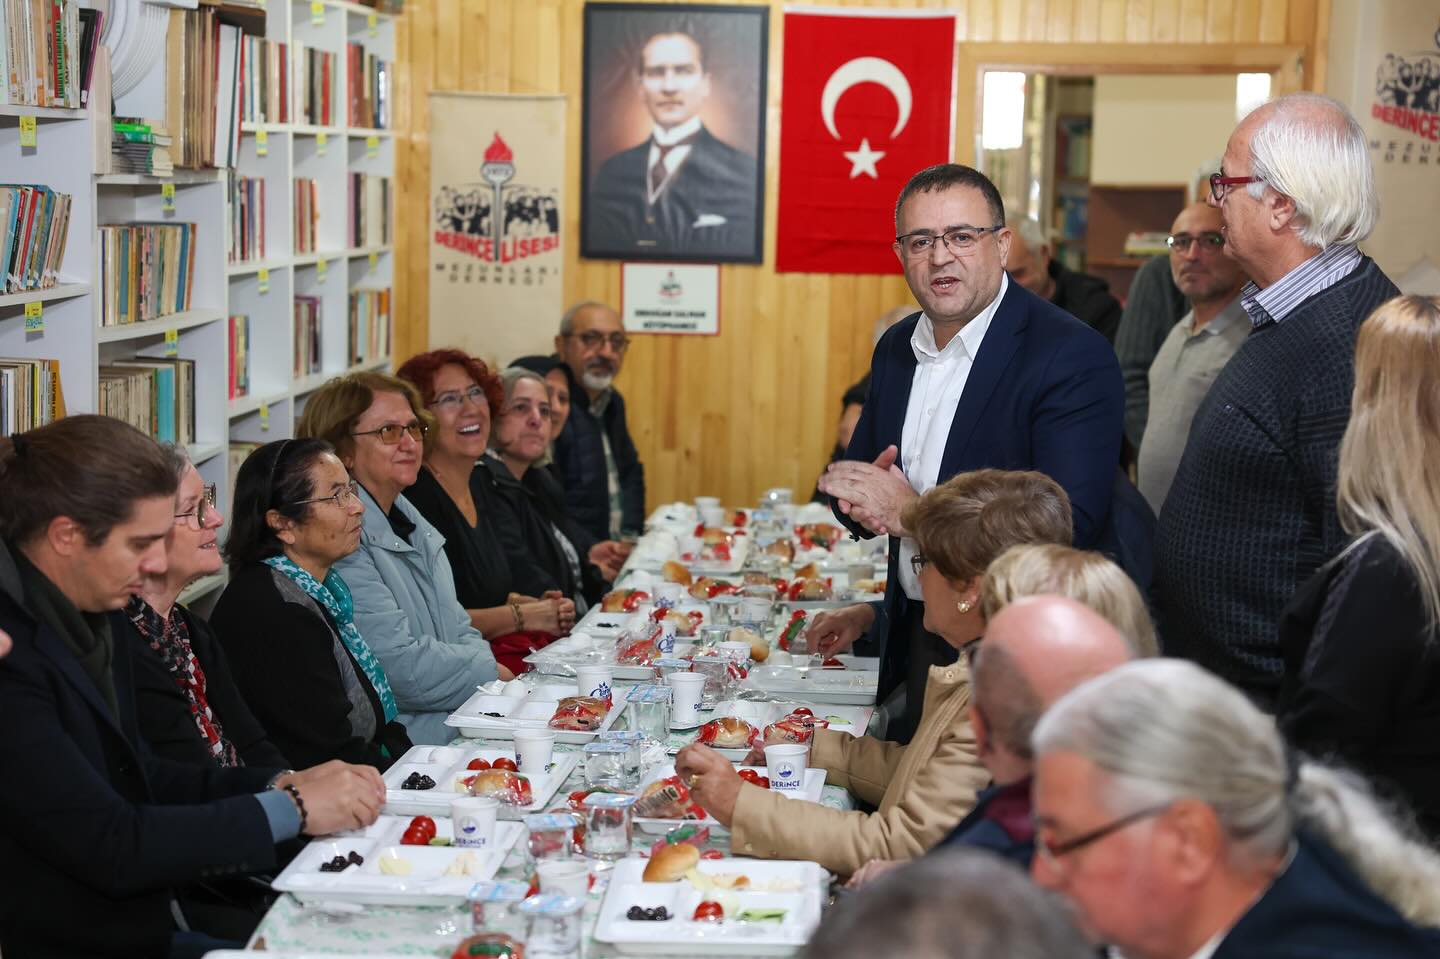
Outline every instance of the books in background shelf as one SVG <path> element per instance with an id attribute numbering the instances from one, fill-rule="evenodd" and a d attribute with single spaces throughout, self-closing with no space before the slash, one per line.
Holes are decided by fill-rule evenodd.
<path id="1" fill-rule="evenodd" d="M 339 111 L 334 92 L 338 71 L 338 55 L 295 43 L 293 47 L 293 85 L 296 95 L 294 113 L 295 122 L 319 126 L 336 126 Z"/>
<path id="2" fill-rule="evenodd" d="M 0 436 L 8 436 L 42 426 L 64 416 L 65 410 L 58 360 L 50 359 L 0 358 Z"/>
<path id="3" fill-rule="evenodd" d="M 230 212 L 230 229 L 227 236 L 227 261 L 231 263 L 246 262 L 265 258 L 265 182 L 263 178 L 244 177 L 231 170 L 228 181 L 229 187 L 228 208 Z"/>
<path id="4" fill-rule="evenodd" d="M 189 309 L 193 282 L 196 225 L 192 223 L 137 223 L 100 226 L 100 286 L 102 326 L 136 323 Z"/>
<path id="5" fill-rule="evenodd" d="M 317 182 L 312 178 L 296 177 L 293 182 L 294 188 L 294 248 L 296 253 L 310 253 L 316 251 L 317 228 L 319 215 Z"/>
<path id="6" fill-rule="evenodd" d="M 196 10 L 171 10 L 166 42 L 166 100 L 169 131 L 175 139 L 175 162 L 179 167 L 194 168 L 236 165 L 240 136 L 240 90 L 242 82 L 241 27 L 221 23 L 213 7 Z"/>
<path id="7" fill-rule="evenodd" d="M 391 293 L 389 288 L 377 289 L 359 289 L 351 291 L 349 298 L 349 314 L 348 331 L 349 361 L 352 365 L 381 359 L 389 355 L 391 347 L 391 317 L 390 313 Z"/>
<path id="8" fill-rule="evenodd" d="M 363 173 L 350 173 L 347 195 L 347 244 L 351 247 L 371 247 L 391 244 L 392 238 L 391 207 L 391 178 Z"/>
<path id="9" fill-rule="evenodd" d="M 243 38 L 243 57 L 244 69 L 241 114 L 242 121 L 260 123 L 288 123 L 290 116 L 290 83 L 287 55 L 287 44 L 248 35 Z"/>
<path id="10" fill-rule="evenodd" d="M 173 175 L 173 164 L 171 152 L 172 138 L 167 130 L 156 121 L 142 118 L 129 118 L 115 117 L 112 122 L 110 145 L 110 170 L 114 172 L 168 177 Z"/>
<path id="11" fill-rule="evenodd" d="M 264 444 L 249 442 L 230 442 L 227 459 L 228 475 L 228 489 L 234 492 L 236 485 L 236 479 L 239 469 L 246 459 Z"/>
<path id="12" fill-rule="evenodd" d="M 82 94 L 88 87 L 87 70 L 98 30 L 92 29 L 87 40 L 82 25 L 79 2 L 69 0 L 0 0 L 0 37 L 5 41 L 0 50 L 0 76 L 6 81 L 0 87 L 0 103 L 56 108 L 78 108 L 84 105 Z M 92 12 L 87 18 L 98 24 L 98 17 Z"/>
<path id="13" fill-rule="evenodd" d="M 294 361 L 293 376 L 297 378 L 321 372 L 322 359 L 321 346 L 321 301 L 315 296 L 295 296 L 294 301 Z"/>
<path id="14" fill-rule="evenodd" d="M 228 319 L 228 398 L 233 399 L 248 395 L 250 370 L 249 315 L 230 315 Z"/>
<path id="15" fill-rule="evenodd" d="M 358 43 L 347 44 L 347 74 L 350 94 L 349 113 L 349 125 L 367 128 L 388 128 L 390 124 L 391 63 L 369 53 Z"/>
<path id="16" fill-rule="evenodd" d="M 58 193 L 42 185 L 0 185 L 0 294 L 54 287 L 64 255 L 72 203 L 71 194 Z"/>
<path id="17" fill-rule="evenodd" d="M 99 412 L 127 422 L 161 442 L 188 444 L 195 443 L 195 361 L 187 359 L 148 357 L 138 357 L 132 361 L 118 362 L 99 368 Z"/>

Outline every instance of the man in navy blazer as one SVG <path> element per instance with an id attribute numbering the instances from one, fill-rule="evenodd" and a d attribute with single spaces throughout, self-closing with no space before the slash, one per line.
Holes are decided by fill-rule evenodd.
<path id="1" fill-rule="evenodd" d="M 981 468 L 1034 469 L 1052 476 L 1071 497 L 1076 546 L 1093 549 L 1106 537 L 1123 427 L 1123 383 L 1115 354 L 1101 334 L 1005 277 L 1011 237 L 998 191 L 982 173 L 960 164 L 941 164 L 916 173 L 897 199 L 895 252 L 923 312 L 898 323 L 882 337 L 873 354 L 869 397 L 843 460 L 830 465 L 819 486 L 833 498 L 837 518 L 857 537 L 891 536 L 885 606 L 890 631 L 882 657 L 879 695 L 882 700 L 903 684 L 906 690 L 905 713 L 887 729 L 887 737 L 906 742 L 918 718 L 927 668 L 954 661 L 952 648 L 924 629 L 917 570 L 923 564 L 899 517 L 904 506 L 924 491 L 958 473 Z M 819 642 L 853 641 L 874 616 L 869 607 L 852 607 L 841 614 L 849 621 Z"/>

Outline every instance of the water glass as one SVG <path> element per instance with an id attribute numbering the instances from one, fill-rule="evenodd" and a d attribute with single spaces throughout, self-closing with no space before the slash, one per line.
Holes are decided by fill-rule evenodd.
<path id="1" fill-rule="evenodd" d="M 702 708 L 713 709 L 715 705 L 727 698 L 731 682 L 730 668 L 732 661 L 725 656 L 695 656 L 692 661 L 692 672 L 704 676 L 704 689 L 702 695 Z"/>
<path id="2" fill-rule="evenodd" d="M 632 837 L 632 808 L 635 796 L 606 793 L 595 793 L 585 798 L 583 805 L 586 817 L 586 829 L 583 846 L 587 857 L 604 861 L 614 861 L 626 857 L 630 852 Z"/>
<path id="3" fill-rule="evenodd" d="M 727 624 L 712 624 L 700 626 L 696 653 L 711 654 L 715 653 L 727 639 L 731 626 Z"/>
<path id="4" fill-rule="evenodd" d="M 549 894 L 541 894 L 525 900 L 519 908 L 527 920 L 526 959 L 580 959 L 581 951 L 582 917 L 584 901 L 578 897 Z"/>
<path id="5" fill-rule="evenodd" d="M 777 505 L 788 505 L 793 503 L 793 491 L 788 488 L 772 488 L 765 491 L 761 498 L 761 503 L 773 509 Z"/>
<path id="6" fill-rule="evenodd" d="M 631 688 L 627 696 L 627 707 L 624 715 L 628 718 L 629 728 L 644 735 L 646 739 L 663 743 L 668 740 L 671 697 L 672 691 L 667 685 L 642 684 Z"/>
<path id="7" fill-rule="evenodd" d="M 600 788 L 623 790 L 627 788 L 626 764 L 630 750 L 626 744 L 611 742 L 592 742 L 583 747 L 586 786 L 591 789 Z"/>
<path id="8" fill-rule="evenodd" d="M 610 730 L 600 734 L 599 741 L 620 743 L 627 747 L 625 767 L 626 790 L 632 790 L 638 786 L 643 758 L 646 736 L 643 732 L 630 730 Z"/>
<path id="9" fill-rule="evenodd" d="M 733 594 L 722 594 L 709 601 L 709 621 L 715 626 L 730 626 L 738 624 L 742 598 Z"/>
<path id="10" fill-rule="evenodd" d="M 528 852 L 534 862 L 568 859 L 575 844 L 574 833 L 579 818 L 569 813 L 543 813 L 526 816 L 522 822 L 528 831 Z"/>
<path id="11" fill-rule="evenodd" d="M 524 882 L 514 880 L 492 881 L 477 882 L 471 889 L 467 897 L 471 908 L 473 931 L 500 933 L 522 942 L 526 931 L 527 922 L 519 911 L 519 907 L 526 897 L 528 885 Z"/>

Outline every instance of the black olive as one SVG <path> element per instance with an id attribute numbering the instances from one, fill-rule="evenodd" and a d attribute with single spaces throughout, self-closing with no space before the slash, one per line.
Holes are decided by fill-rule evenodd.
<path id="1" fill-rule="evenodd" d="M 364 858 L 356 852 L 352 850 L 348 855 L 347 860 L 349 864 L 353 864 L 358 866 L 364 864 Z"/>
<path id="2" fill-rule="evenodd" d="M 654 918 L 661 921 L 668 920 L 670 916 L 667 910 L 664 906 L 659 906 L 654 910 L 655 914 Z"/>
<path id="3" fill-rule="evenodd" d="M 627 913 L 627 919 L 632 920 L 641 920 L 647 918 L 644 914 L 646 911 L 637 905 L 630 907 Z"/>

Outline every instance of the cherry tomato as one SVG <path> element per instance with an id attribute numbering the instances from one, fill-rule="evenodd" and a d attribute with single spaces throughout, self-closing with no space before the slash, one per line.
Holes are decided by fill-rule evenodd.
<path id="1" fill-rule="evenodd" d="M 700 857 L 707 860 L 719 860 L 724 858 L 724 854 L 720 850 L 714 849 L 708 849 L 701 852 Z"/>
<path id="2" fill-rule="evenodd" d="M 700 522 L 695 528 L 692 534 L 697 537 L 703 537 L 706 528 L 704 523 Z"/>
<path id="3" fill-rule="evenodd" d="M 710 901 L 702 901 L 696 908 L 693 917 L 693 921 L 721 921 L 724 917 L 724 909 L 718 902 Z"/>
<path id="4" fill-rule="evenodd" d="M 401 841 L 401 845 L 415 845 L 420 846 L 429 845 L 429 838 L 423 831 L 412 828 L 406 830 L 402 836 Z"/>
<path id="5" fill-rule="evenodd" d="M 467 765 L 467 770 L 487 770 L 491 768 L 491 764 L 486 760 L 482 758 L 474 758 Z"/>
<path id="6" fill-rule="evenodd" d="M 791 715 L 813 717 L 814 715 L 813 711 L 807 707 L 801 706 L 792 711 Z"/>
<path id="7" fill-rule="evenodd" d="M 746 782 L 755 783 L 759 781 L 759 773 L 752 769 L 748 768 L 744 768 L 738 771 L 739 777 Z"/>
<path id="8" fill-rule="evenodd" d="M 436 837 L 437 831 L 436 825 L 433 819 L 427 816 L 417 816 L 412 819 L 407 828 L 407 831 L 417 831 L 426 834 L 427 839 Z"/>
<path id="9" fill-rule="evenodd" d="M 518 771 L 518 767 L 515 761 L 507 757 L 500 757 L 493 761 L 491 765 L 491 769 L 499 769 L 508 770 L 513 772 Z"/>

